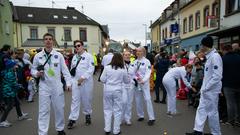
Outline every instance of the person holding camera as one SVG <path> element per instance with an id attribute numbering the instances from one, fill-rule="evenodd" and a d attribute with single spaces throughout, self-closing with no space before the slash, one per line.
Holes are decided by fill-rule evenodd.
<path id="1" fill-rule="evenodd" d="M 52 34 L 46 33 L 43 37 L 45 46 L 43 50 L 37 54 L 36 54 L 34 58 L 33 63 L 31 70 L 31 74 L 36 78 L 40 78 L 39 87 L 39 105 L 38 128 L 38 134 L 41 135 L 47 135 L 48 129 L 49 127 L 50 113 L 51 104 L 54 110 L 55 118 L 55 127 L 58 132 L 58 135 L 65 135 L 64 128 L 65 124 L 64 123 L 64 107 L 65 103 L 64 98 L 63 84 L 61 82 L 61 74 L 63 75 L 67 85 L 67 88 L 70 92 L 71 88 L 71 76 L 65 62 L 64 58 L 62 54 L 53 49 L 53 43 L 54 39 Z"/>
<path id="2" fill-rule="evenodd" d="M 79 116 L 80 107 L 80 103 L 84 104 L 83 105 L 83 113 L 85 116 L 86 121 L 85 122 L 86 126 L 91 124 L 92 105 L 93 85 L 93 81 L 94 63 L 94 59 L 92 55 L 85 51 L 83 42 L 79 40 L 75 40 L 74 43 L 74 47 L 76 51 L 76 53 L 73 58 L 72 61 L 71 68 L 70 72 L 73 78 L 73 84 L 72 99 L 71 110 L 69 118 L 68 129 L 72 129 L 73 128 L 75 123 Z"/>

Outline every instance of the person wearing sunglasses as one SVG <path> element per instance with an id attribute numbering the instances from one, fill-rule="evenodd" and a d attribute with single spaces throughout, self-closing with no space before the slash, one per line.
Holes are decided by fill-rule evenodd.
<path id="1" fill-rule="evenodd" d="M 55 125 L 57 132 L 58 130 L 58 135 L 65 135 L 64 128 L 65 125 L 64 120 L 64 107 L 65 103 L 64 98 L 63 84 L 61 82 L 61 75 L 63 75 L 67 85 L 67 90 L 71 92 L 71 76 L 65 62 L 63 55 L 59 52 L 53 49 L 53 35 L 46 33 L 43 37 L 45 46 L 43 50 L 35 55 L 33 62 L 33 64 L 31 69 L 31 73 L 34 77 L 39 78 L 40 78 L 39 87 L 39 105 L 38 128 L 38 135 L 47 135 L 48 133 L 49 124 L 50 118 L 50 108 L 52 104 L 52 106 L 54 110 L 55 118 Z"/>
<path id="2" fill-rule="evenodd" d="M 84 44 L 83 42 L 79 40 L 75 40 L 74 42 L 74 46 L 76 54 L 73 57 L 71 65 L 71 73 L 75 68 L 75 74 L 76 75 L 72 74 L 73 81 L 72 85 L 73 85 L 72 97 L 71 110 L 69 118 L 68 129 L 72 129 L 73 128 L 76 121 L 79 118 L 80 104 L 84 105 L 83 106 L 83 113 L 85 116 L 85 122 L 86 126 L 91 124 L 92 105 L 93 85 L 93 81 L 94 63 L 94 59 L 92 55 L 85 51 Z"/>

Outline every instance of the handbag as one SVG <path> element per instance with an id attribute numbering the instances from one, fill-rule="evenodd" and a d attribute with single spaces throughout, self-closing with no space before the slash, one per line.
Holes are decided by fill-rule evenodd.
<path id="1" fill-rule="evenodd" d="M 70 70 L 71 77 L 72 75 L 74 77 L 76 74 L 76 69 L 78 65 L 81 60 L 82 57 L 80 57 L 80 58 L 77 62 L 76 66 Z"/>

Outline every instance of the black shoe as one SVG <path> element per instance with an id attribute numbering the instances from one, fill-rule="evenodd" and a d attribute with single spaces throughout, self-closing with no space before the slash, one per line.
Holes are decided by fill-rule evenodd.
<path id="1" fill-rule="evenodd" d="M 58 135 L 66 135 L 65 131 L 63 129 L 62 131 L 58 131 Z"/>
<path id="2" fill-rule="evenodd" d="M 91 116 L 90 115 L 86 115 L 85 117 L 86 121 L 85 123 L 87 126 L 91 124 Z"/>
<path id="3" fill-rule="evenodd" d="M 195 131 L 191 133 L 185 133 L 185 135 L 203 135 L 203 133 L 198 131 Z"/>
<path id="4" fill-rule="evenodd" d="M 105 135 L 110 135 L 110 132 L 105 132 Z"/>
<path id="5" fill-rule="evenodd" d="M 120 132 L 116 134 L 112 134 L 115 135 L 120 135 L 121 134 L 121 130 Z"/>
<path id="6" fill-rule="evenodd" d="M 67 126 L 68 129 L 72 129 L 73 128 L 75 123 L 77 123 L 73 120 L 69 120 L 69 122 Z"/>
<path id="7" fill-rule="evenodd" d="M 149 120 L 148 123 L 149 127 L 150 126 L 154 125 L 155 120 Z"/>
<path id="8" fill-rule="evenodd" d="M 166 104 L 166 101 L 162 100 L 163 101 L 159 101 L 159 103 L 164 104 Z"/>
<path id="9" fill-rule="evenodd" d="M 204 133 L 204 135 L 213 135 L 210 133 Z"/>
<path id="10" fill-rule="evenodd" d="M 139 118 L 138 121 L 143 121 L 145 119 L 143 118 Z"/>
<path id="11" fill-rule="evenodd" d="M 160 100 L 157 99 L 153 101 L 156 103 L 160 103 Z"/>

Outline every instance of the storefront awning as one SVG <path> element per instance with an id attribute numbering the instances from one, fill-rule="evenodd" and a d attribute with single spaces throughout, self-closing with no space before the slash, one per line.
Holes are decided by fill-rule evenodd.
<path id="1" fill-rule="evenodd" d="M 212 32 L 207 35 L 211 36 L 216 36 L 220 38 L 230 36 L 239 34 L 240 29 L 240 25 L 232 27 L 228 28 L 225 28 Z"/>

